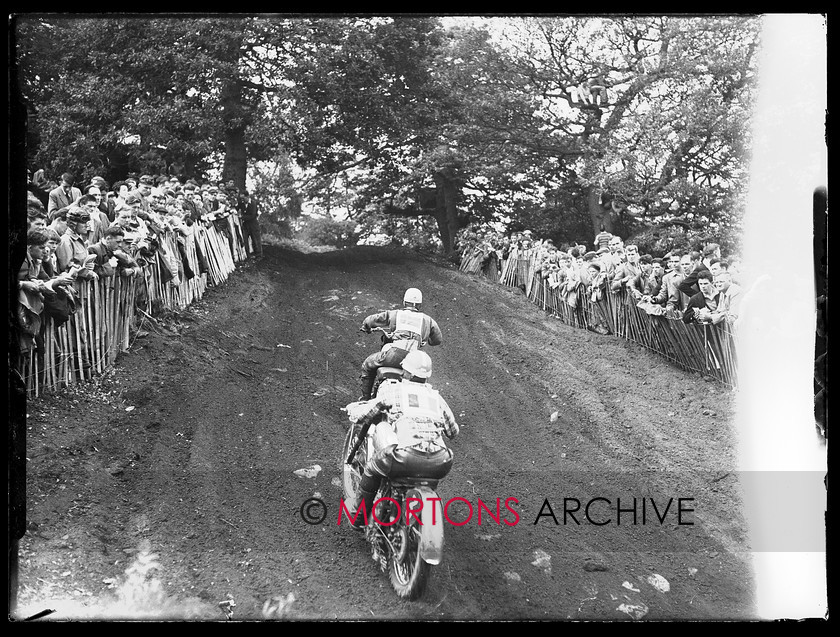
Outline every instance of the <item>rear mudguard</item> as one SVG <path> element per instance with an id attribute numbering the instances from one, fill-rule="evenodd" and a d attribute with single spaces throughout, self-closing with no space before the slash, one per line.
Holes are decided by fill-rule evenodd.
<path id="1" fill-rule="evenodd" d="M 421 534 L 419 549 L 420 556 L 427 564 L 438 565 L 442 561 L 444 538 L 443 512 L 440 499 L 433 490 L 425 486 L 417 486 L 409 489 L 406 493 L 406 506 L 415 511 L 420 508 L 418 503 L 409 501 L 409 498 L 418 499 L 422 502 L 422 509 L 417 516 L 421 523 L 419 527 Z"/>

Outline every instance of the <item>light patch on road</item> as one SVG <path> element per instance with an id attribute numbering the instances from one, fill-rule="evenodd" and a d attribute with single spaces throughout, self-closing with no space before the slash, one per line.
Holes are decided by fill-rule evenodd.
<path id="1" fill-rule="evenodd" d="M 296 470 L 293 472 L 296 476 L 306 478 L 315 478 L 319 474 L 322 469 L 320 465 L 316 464 L 309 467 L 304 468 Z"/>
<path id="2" fill-rule="evenodd" d="M 551 557 L 548 553 L 541 549 L 537 549 L 534 553 L 535 559 L 531 564 L 543 570 L 546 575 L 551 575 Z"/>
<path id="3" fill-rule="evenodd" d="M 634 619 L 642 619 L 648 612 L 648 607 L 644 604 L 628 604 L 624 603 L 619 605 L 616 610 L 627 614 Z"/>
<path id="4" fill-rule="evenodd" d="M 650 585 L 659 591 L 663 593 L 669 592 L 670 588 L 670 585 L 667 579 L 662 576 L 658 574 L 653 574 L 647 577 L 647 581 Z"/>

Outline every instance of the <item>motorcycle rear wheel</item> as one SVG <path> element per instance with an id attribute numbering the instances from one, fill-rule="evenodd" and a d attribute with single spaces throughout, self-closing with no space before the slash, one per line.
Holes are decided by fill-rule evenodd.
<path id="1" fill-rule="evenodd" d="M 407 527 L 400 522 L 399 542 L 405 542 L 404 546 L 396 547 L 403 556 L 403 559 L 398 559 L 396 554 L 390 555 L 389 564 L 389 578 L 393 588 L 400 598 L 413 601 L 423 595 L 431 573 L 431 566 L 422 559 L 419 552 L 420 532 L 416 524 L 412 524 Z"/>

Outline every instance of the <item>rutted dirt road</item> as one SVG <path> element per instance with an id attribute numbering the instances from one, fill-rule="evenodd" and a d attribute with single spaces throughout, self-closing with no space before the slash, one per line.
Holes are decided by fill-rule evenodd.
<path id="1" fill-rule="evenodd" d="M 754 617 L 753 583 L 737 492 L 731 393 L 622 340 L 567 327 L 535 307 L 521 293 L 460 272 L 445 263 L 378 247 L 307 255 L 269 246 L 266 260 L 240 268 L 227 283 L 184 312 L 164 317 L 98 382 L 30 402 L 28 409 L 28 531 L 21 543 L 19 616 L 26 617 L 48 607 L 56 611 L 40 621 L 80 618 L 169 618 L 224 620 L 228 608 L 234 619 L 742 619 Z M 452 472 L 440 485 L 440 496 L 490 503 L 516 497 L 516 515 L 501 512 L 513 527 L 488 518 L 446 527 L 445 555 L 421 601 L 400 603 L 374 564 L 361 535 L 336 524 L 340 496 L 338 458 L 346 420 L 340 408 L 358 396 L 358 364 L 378 346 L 378 338 L 356 332 L 365 315 L 400 304 L 404 289 L 413 285 L 424 291 L 424 310 L 439 322 L 445 343 L 429 350 L 435 366 L 431 382 L 447 398 L 462 427 Z M 315 526 L 301 520 L 300 506 L 310 497 L 320 497 L 328 507 L 327 521 Z M 467 505 L 458 501 L 447 510 L 456 523 L 467 519 Z M 592 521 L 588 524 L 581 512 L 589 502 Z"/>

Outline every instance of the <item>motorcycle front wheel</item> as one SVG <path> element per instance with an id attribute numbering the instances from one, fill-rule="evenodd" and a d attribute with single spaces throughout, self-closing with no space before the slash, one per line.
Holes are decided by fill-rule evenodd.
<path id="1" fill-rule="evenodd" d="M 342 478 L 342 485 L 345 503 L 350 503 L 355 502 L 358 492 L 361 480 L 364 463 L 363 457 L 364 453 L 363 447 L 359 449 L 353 462 L 347 465 L 346 461 L 355 441 L 355 433 L 356 427 L 351 425 L 348 429 L 342 449 L 342 454 L 339 460 Z"/>
<path id="2" fill-rule="evenodd" d="M 431 571 L 431 566 L 421 558 L 419 549 L 420 541 L 420 530 L 415 522 L 408 526 L 401 522 L 397 531 L 393 538 L 394 552 L 389 559 L 389 576 L 392 586 L 399 597 L 408 600 L 414 600 L 420 597 L 425 590 Z"/>

